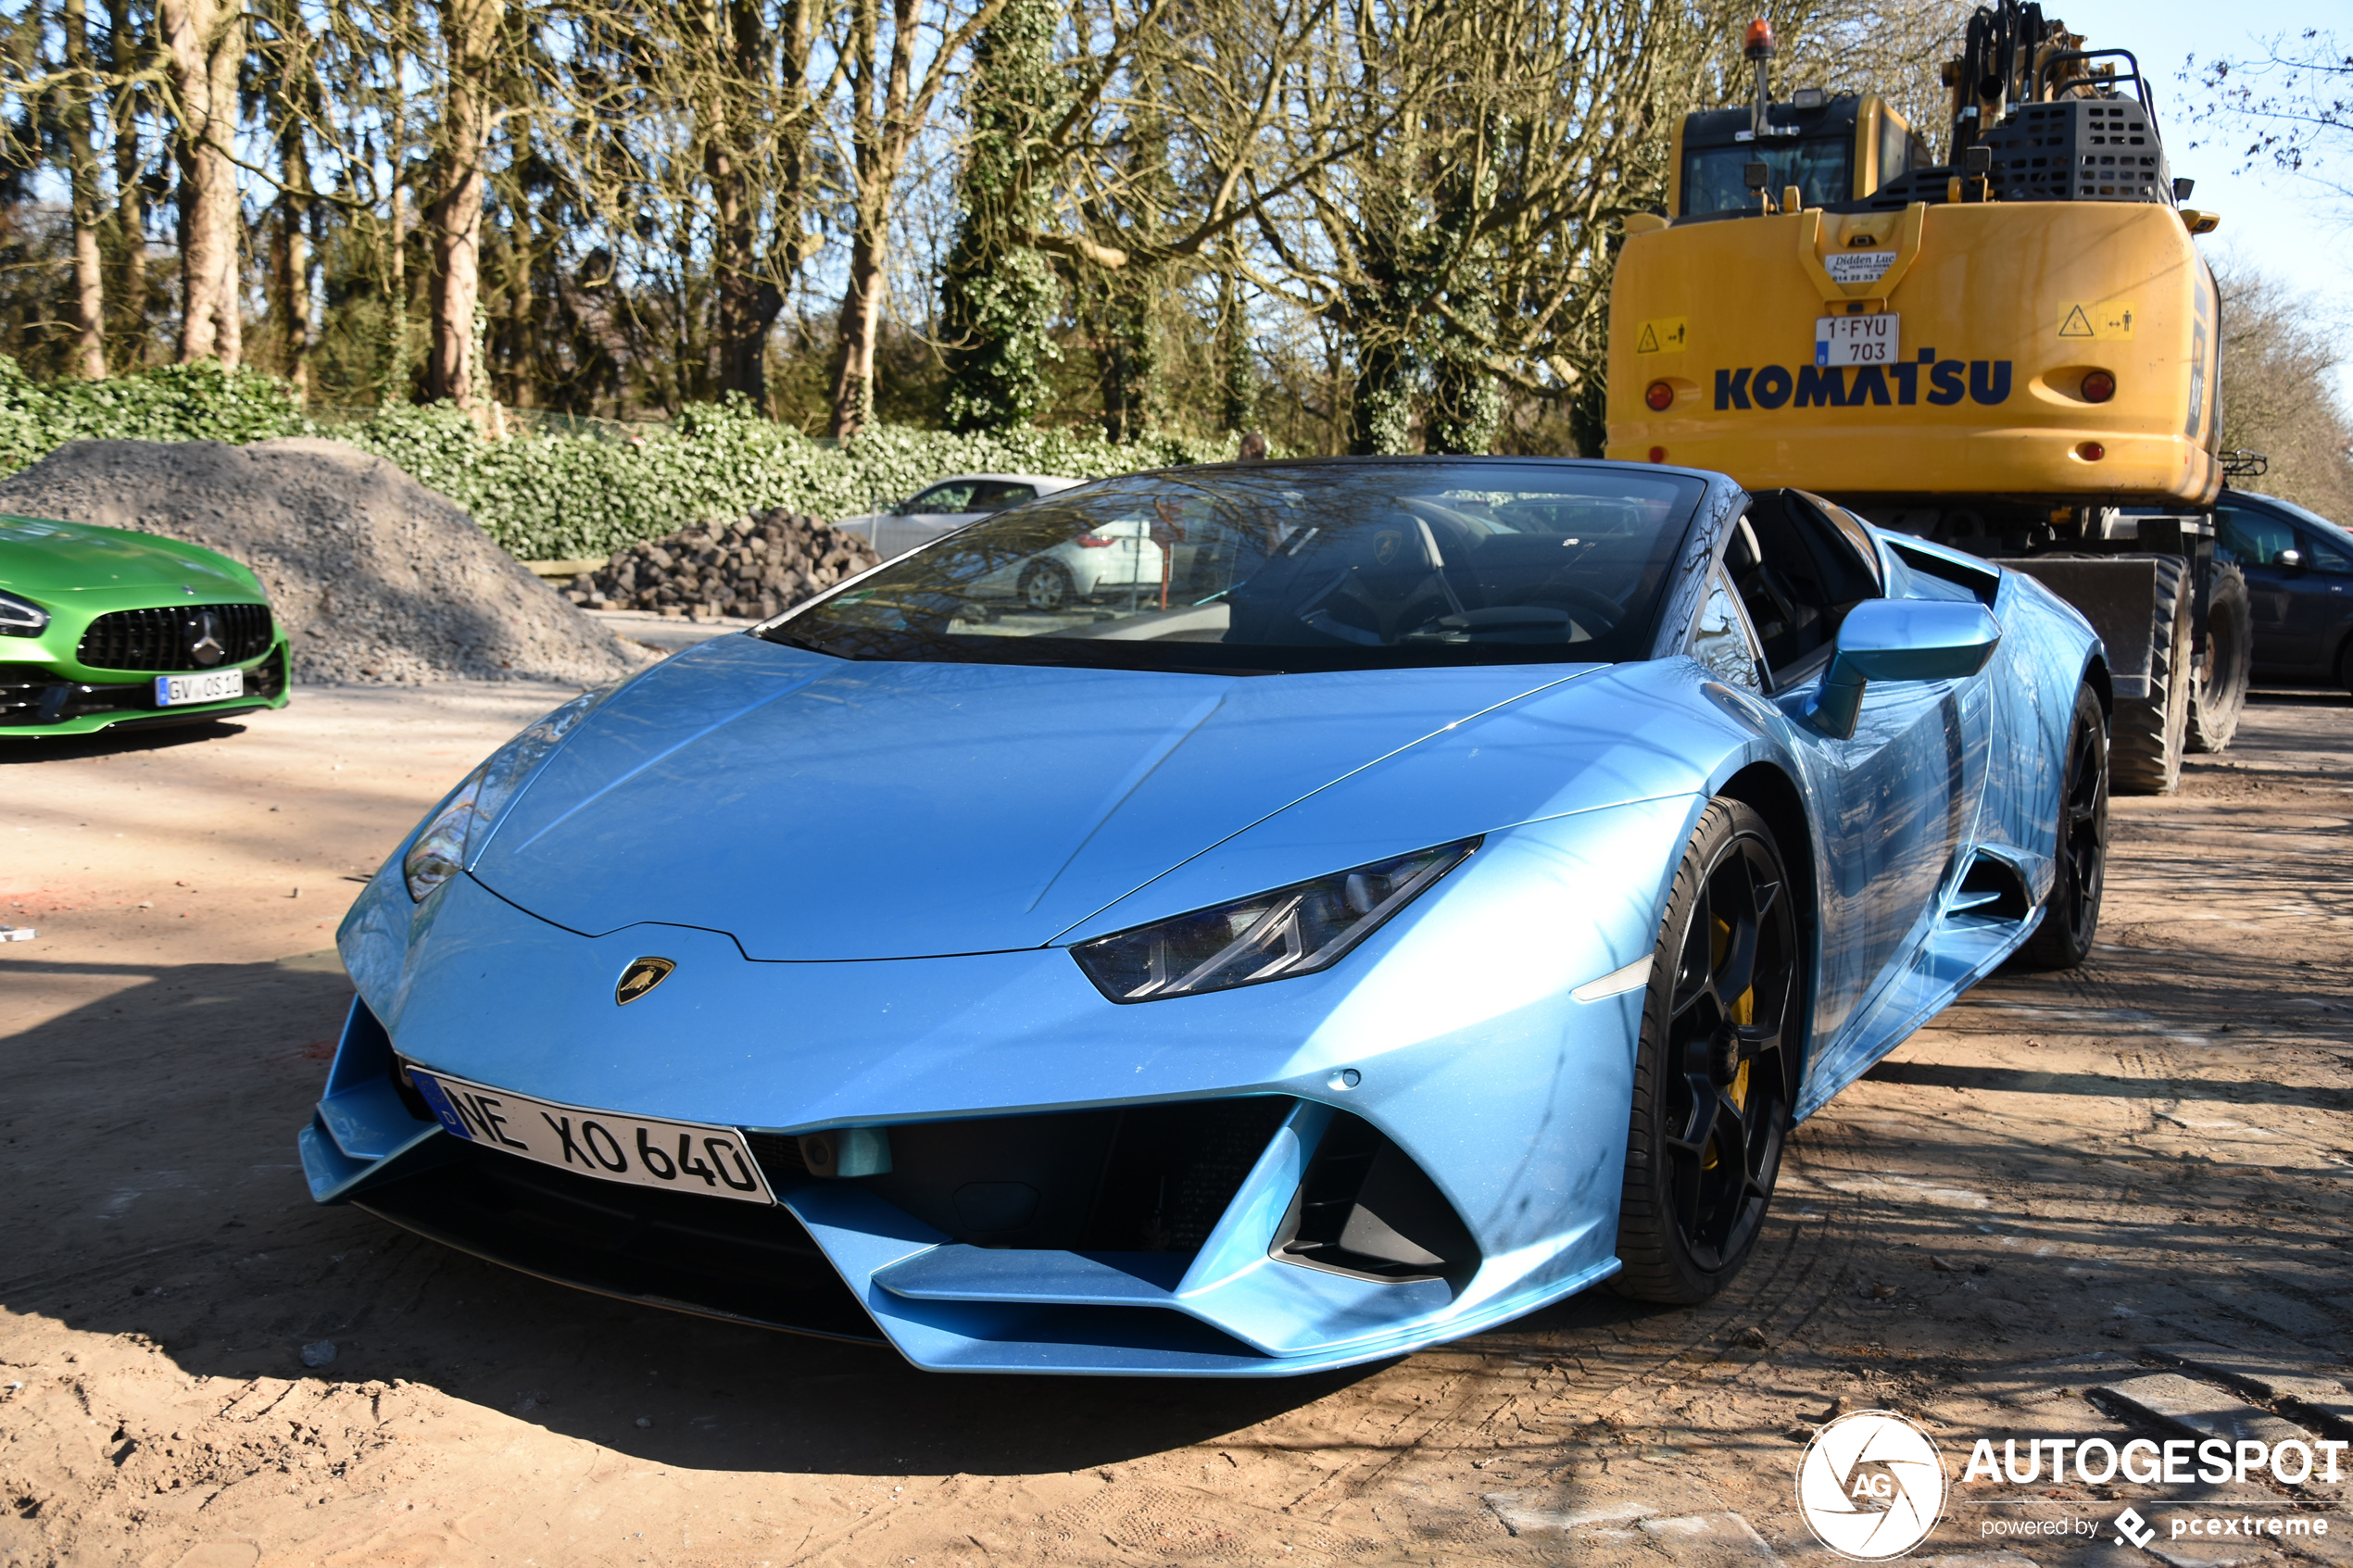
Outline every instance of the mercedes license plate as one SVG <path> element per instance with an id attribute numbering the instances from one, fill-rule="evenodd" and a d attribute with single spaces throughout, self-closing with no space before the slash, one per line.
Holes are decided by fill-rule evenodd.
<path id="1" fill-rule="evenodd" d="M 411 1068 L 411 1079 L 443 1126 L 453 1135 L 578 1173 L 605 1180 L 764 1204 L 774 1202 L 762 1173 L 736 1129 L 670 1122 L 556 1104 Z"/>
<path id="2" fill-rule="evenodd" d="M 1818 367 L 1833 367 L 1891 364 L 1899 355 L 1899 317 L 1893 311 L 1873 314 L 1818 317 L 1814 363 Z"/>
<path id="3" fill-rule="evenodd" d="M 160 708 L 233 699 L 245 695 L 245 671 L 230 670 L 194 674 L 157 676 L 155 681 L 156 703 Z"/>

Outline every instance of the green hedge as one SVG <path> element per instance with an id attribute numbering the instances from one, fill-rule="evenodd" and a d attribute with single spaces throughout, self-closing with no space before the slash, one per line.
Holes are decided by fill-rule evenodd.
<path id="1" fill-rule="evenodd" d="M 96 382 L 33 383 L 8 358 L 0 355 L 0 472 L 14 473 L 69 439 L 93 438 L 247 443 L 285 435 L 323 434 L 378 455 L 466 509 L 505 548 L 523 559 L 591 558 L 707 520 L 780 507 L 833 520 L 901 499 L 933 480 L 962 471 L 1016 471 L 1090 477 L 1231 457 L 1231 441 L 1164 437 L 1114 446 L 1094 434 L 1022 428 L 966 433 L 878 426 L 839 449 L 759 417 L 742 401 L 690 408 L 670 432 L 649 433 L 635 446 L 575 436 L 527 434 L 491 444 L 452 406 L 393 407 L 359 422 L 327 425 L 306 417 L 288 385 L 262 373 L 205 362 Z"/>

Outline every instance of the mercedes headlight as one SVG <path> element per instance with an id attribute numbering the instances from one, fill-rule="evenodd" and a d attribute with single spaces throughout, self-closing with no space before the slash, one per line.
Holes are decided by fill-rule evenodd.
<path id="1" fill-rule="evenodd" d="M 35 603 L 0 591 L 0 635 L 33 636 L 38 634 L 49 624 L 50 613 Z"/>
<path id="2" fill-rule="evenodd" d="M 464 868 L 474 850 L 486 841 L 488 831 L 531 775 L 578 724 L 618 687 L 610 686 L 581 695 L 528 727 L 475 769 L 424 824 L 403 859 L 404 878 L 411 899 L 421 901 Z"/>
<path id="3" fill-rule="evenodd" d="M 1470 838 L 1274 890 L 1075 946 L 1071 951 L 1090 980 L 1114 1002 L 1130 1003 L 1203 993 L 1315 972 L 1329 967 L 1474 851 L 1482 839 Z"/>

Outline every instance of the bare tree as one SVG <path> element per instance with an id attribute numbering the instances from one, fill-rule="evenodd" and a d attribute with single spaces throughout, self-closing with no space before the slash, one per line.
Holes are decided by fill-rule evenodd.
<path id="1" fill-rule="evenodd" d="M 2240 147 L 2241 168 L 2265 164 L 2289 173 L 2311 176 L 2347 200 L 2353 200 L 2353 174 L 2344 161 L 2353 155 L 2353 54 L 2330 31 L 2308 28 L 2295 36 L 2272 36 L 2256 55 L 2243 58 L 2214 57 L 2199 69 L 2194 57 L 2189 65 L 2204 95 L 2192 110 L 2198 122 L 2221 133 L 2246 137 Z"/>
<path id="2" fill-rule="evenodd" d="M 424 212 L 434 259 L 430 300 L 431 338 L 425 378 L 427 396 L 450 400 L 462 409 L 476 411 L 486 387 L 475 358 L 476 316 L 479 304 L 481 232 L 486 181 L 484 164 L 496 112 L 492 77 L 505 0 L 435 0 L 446 70 L 438 143 L 438 192 Z"/>
<path id="3" fill-rule="evenodd" d="M 850 0 L 848 32 L 840 52 L 848 110 L 850 232 L 847 281 L 840 310 L 831 397 L 831 433 L 837 438 L 853 435 L 873 418 L 875 358 L 883 325 L 889 262 L 890 216 L 900 180 L 952 70 L 962 62 L 975 36 L 995 19 L 1005 0 L 978 0 L 962 14 L 948 8 L 928 23 L 917 0 L 889 0 L 887 27 L 883 0 Z"/>
<path id="4" fill-rule="evenodd" d="M 132 0 L 108 0 L 107 69 L 110 92 L 108 120 L 112 143 L 120 286 L 116 292 L 116 316 L 129 328 L 128 358 L 132 368 L 144 367 L 147 354 L 146 193 L 143 178 L 145 158 L 140 120 L 152 98 L 145 80 L 151 73 L 146 56 L 152 44 L 134 19 Z"/>
<path id="5" fill-rule="evenodd" d="M 2254 270 L 2217 269 L 2224 297 L 2222 361 L 2224 368 L 2223 445 L 2265 453 L 2270 464 L 2261 487 L 2334 519 L 2353 518 L 2353 416 L 2332 393 L 2333 372 L 2345 358 L 2335 345 L 2345 340 L 2344 322 L 2331 319 L 2310 297 L 2298 296 L 2279 281 Z"/>
<path id="6" fill-rule="evenodd" d="M 68 151 L 74 253 L 74 313 L 77 367 L 83 379 L 101 380 L 107 375 L 105 345 L 105 304 L 99 238 L 104 205 L 91 108 L 98 79 L 89 44 L 86 0 L 65 0 L 61 9 L 65 78 L 57 90 L 59 130 Z"/>
<path id="7" fill-rule="evenodd" d="M 233 366 L 242 353 L 238 294 L 238 200 L 233 157 L 238 73 L 243 62 L 244 18 L 241 11 L 218 0 L 157 0 L 157 23 L 170 59 L 170 89 L 181 170 L 182 245 L 182 319 L 177 358 L 183 363 L 213 357 Z"/>

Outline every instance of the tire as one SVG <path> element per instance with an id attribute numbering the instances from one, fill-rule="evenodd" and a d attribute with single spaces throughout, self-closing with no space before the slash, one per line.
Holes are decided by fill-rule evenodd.
<path id="1" fill-rule="evenodd" d="M 2172 792 L 2178 785 L 2186 737 L 2191 672 L 2187 563 L 2180 557 L 2152 557 L 2157 571 L 2148 696 L 2117 696 L 2110 729 L 2110 778 L 2112 792 L 2121 795 L 2161 795 Z"/>
<path id="2" fill-rule="evenodd" d="M 2339 684 L 2347 688 L 2349 693 L 2353 693 L 2353 640 L 2349 640 L 2342 651 L 2337 668 L 2337 679 Z"/>
<path id="3" fill-rule="evenodd" d="M 1777 1176 L 1796 1089 L 1805 969 L 1791 880 L 1768 826 L 1744 803 L 1718 797 L 1705 809 L 1674 880 L 1654 959 L 1636 1059 L 1617 1250 L 1623 1268 L 1611 1283 L 1617 1293 L 1650 1301 L 1688 1304 L 1711 1297 L 1732 1279 L 1755 1244 Z"/>
<path id="4" fill-rule="evenodd" d="M 1056 561 L 1049 559 L 1031 560 L 1022 571 L 1017 581 L 1018 591 L 1026 608 L 1040 613 L 1053 613 L 1068 606 L 1076 596 L 1075 583 L 1068 570 Z"/>
<path id="5" fill-rule="evenodd" d="M 2187 736 L 2190 748 L 2203 754 L 2225 751 L 2235 734 L 2246 697 L 2251 673 L 2251 607 L 2243 573 L 2236 564 L 2215 563 L 2208 603 L 2206 644 L 2196 659 L 2189 707 Z"/>
<path id="6" fill-rule="evenodd" d="M 2078 968 L 2089 955 L 2096 932 L 2104 884 L 2108 793 L 2108 724 L 2095 695 L 2088 685 L 2079 688 L 2060 780 L 2054 881 L 2039 925 L 2020 950 L 2017 961 L 2029 970 L 2058 971 Z"/>

